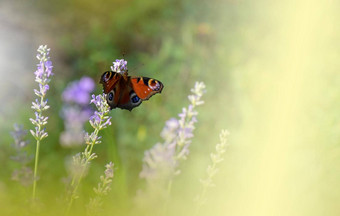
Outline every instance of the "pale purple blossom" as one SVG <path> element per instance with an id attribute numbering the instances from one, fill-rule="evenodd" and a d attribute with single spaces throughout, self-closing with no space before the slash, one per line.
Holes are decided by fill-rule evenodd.
<path id="1" fill-rule="evenodd" d="M 117 61 L 113 62 L 113 66 L 111 66 L 111 70 L 115 72 L 122 73 L 126 72 L 127 70 L 127 61 L 126 61 L 123 59 L 117 59 L 115 60 Z"/>
<path id="2" fill-rule="evenodd" d="M 68 212 L 71 207 L 73 200 L 77 199 L 77 189 L 82 179 L 86 175 L 86 171 L 90 162 L 98 156 L 93 152 L 94 145 L 101 143 L 99 133 L 100 131 L 110 125 L 111 125 L 111 117 L 108 116 L 110 108 L 106 101 L 106 94 L 96 95 L 92 95 L 91 103 L 95 105 L 97 109 L 91 117 L 89 121 L 94 130 L 90 133 L 86 132 L 84 136 L 85 142 L 87 144 L 85 150 L 79 154 L 73 157 L 74 161 L 74 166 L 80 166 L 79 173 L 75 175 L 73 175 L 72 180 L 71 186 L 72 188 L 70 200 L 68 207 Z"/>
<path id="3" fill-rule="evenodd" d="M 35 95 L 39 97 L 32 104 L 31 108 L 35 111 L 35 119 L 31 118 L 29 119 L 35 127 L 35 130 L 30 130 L 31 134 L 36 140 L 36 155 L 35 159 L 33 183 L 32 197 L 33 201 L 35 199 L 37 180 L 38 180 L 37 171 L 38 164 L 39 152 L 40 141 L 47 137 L 49 135 L 46 131 L 45 125 L 47 124 L 48 117 L 43 116 L 42 113 L 43 111 L 48 109 L 47 100 L 45 99 L 47 91 L 49 90 L 49 86 L 50 78 L 53 75 L 52 70 L 53 66 L 50 60 L 49 53 L 50 49 L 45 46 L 41 45 L 38 49 L 37 59 L 40 61 L 34 74 L 36 75 L 35 80 L 39 85 L 39 90 L 35 89 L 34 90 Z"/>
<path id="4" fill-rule="evenodd" d="M 100 139 L 101 137 L 97 135 L 98 131 L 103 129 L 110 125 L 111 125 L 111 118 L 108 114 L 110 110 L 105 98 L 107 96 L 104 94 L 100 95 L 92 95 L 91 103 L 93 103 L 96 107 L 98 111 L 95 111 L 93 115 L 90 117 L 89 122 L 91 126 L 96 130 L 90 134 L 89 133 L 85 133 L 85 141 L 88 145 L 92 143 L 97 144 L 101 143 Z"/>
<path id="5" fill-rule="evenodd" d="M 48 117 L 44 117 L 41 112 L 49 108 L 45 99 L 46 94 L 49 89 L 48 83 L 50 82 L 50 78 L 53 74 L 51 69 L 53 68 L 52 63 L 49 59 L 50 59 L 49 54 L 50 49 L 45 46 L 41 45 L 38 49 L 37 57 L 40 62 L 37 66 L 37 70 L 34 74 L 36 75 L 35 80 L 39 85 L 39 90 L 34 89 L 34 93 L 40 98 L 35 100 L 32 104 L 31 108 L 35 111 L 35 119 L 29 118 L 33 125 L 36 125 L 35 130 L 29 130 L 35 139 L 39 141 L 48 136 L 46 129 L 42 127 L 47 124 Z"/>
<path id="6" fill-rule="evenodd" d="M 88 77 L 84 76 L 86 77 L 82 77 L 79 81 L 75 81 L 69 84 L 62 94 L 62 98 L 64 102 L 71 103 L 75 103 L 81 105 L 88 105 L 88 104 L 90 100 L 90 93 L 94 90 L 95 86 L 95 84 L 92 78 Z"/>
<path id="7" fill-rule="evenodd" d="M 86 122 L 93 111 L 91 107 L 87 106 L 85 107 L 74 105 L 64 105 L 61 114 L 64 120 L 64 130 L 60 135 L 60 144 L 65 147 L 79 146 L 83 143 L 84 131 L 84 123 Z"/>
<path id="8" fill-rule="evenodd" d="M 189 153 L 189 148 L 193 135 L 194 125 L 197 121 L 196 117 L 198 114 L 195 107 L 204 103 L 201 99 L 205 89 L 205 85 L 202 83 L 196 82 L 195 86 L 191 91 L 193 94 L 189 96 L 190 105 L 186 108 L 182 108 L 182 113 L 178 114 L 179 119 L 172 118 L 167 121 L 160 135 L 164 139 L 163 143 L 158 143 L 149 150 L 145 151 L 143 161 L 143 166 L 140 177 L 146 180 L 147 186 L 144 192 L 138 193 L 136 199 L 137 203 L 145 203 L 141 200 L 144 199 L 146 194 L 148 198 L 158 200 L 150 194 L 154 193 L 164 197 L 165 190 L 169 185 L 175 175 L 179 175 L 180 171 L 178 168 L 180 161 L 185 160 Z"/>
<path id="9" fill-rule="evenodd" d="M 78 146 L 83 143 L 84 131 L 84 124 L 89 118 L 93 112 L 93 110 L 90 105 L 90 96 L 95 87 L 95 84 L 92 78 L 88 77 L 83 77 L 78 81 L 74 81 L 69 84 L 64 91 L 62 95 L 62 99 L 64 103 L 61 113 L 61 115 L 64 120 L 64 126 L 65 130 L 61 133 L 60 138 L 60 142 L 62 146 L 67 147 Z"/>
<path id="10" fill-rule="evenodd" d="M 99 182 L 97 188 L 94 188 L 94 191 L 98 197 L 99 196 L 107 195 L 107 194 L 111 189 L 111 185 L 112 179 L 114 176 L 114 164 L 111 162 L 105 165 L 106 168 L 104 172 L 105 175 L 100 176 L 100 184 Z"/>
<path id="11" fill-rule="evenodd" d="M 114 169 L 113 171 L 114 166 L 113 162 L 109 162 L 109 163 L 105 165 L 106 169 L 104 173 L 105 173 L 105 178 L 113 178 L 114 176 Z"/>

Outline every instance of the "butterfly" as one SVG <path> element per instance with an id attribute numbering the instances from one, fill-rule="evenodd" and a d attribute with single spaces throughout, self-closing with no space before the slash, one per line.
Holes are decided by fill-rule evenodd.
<path id="1" fill-rule="evenodd" d="M 157 93 L 161 93 L 164 86 L 161 82 L 155 79 L 144 77 L 134 77 L 128 76 L 127 71 L 120 73 L 112 71 L 107 71 L 102 74 L 100 81 L 100 85 L 102 83 L 104 92 L 107 96 L 106 97 L 107 102 L 111 109 L 117 108 L 125 109 L 130 111 L 134 108 L 140 105 L 143 101 L 147 100 L 152 96 Z"/>

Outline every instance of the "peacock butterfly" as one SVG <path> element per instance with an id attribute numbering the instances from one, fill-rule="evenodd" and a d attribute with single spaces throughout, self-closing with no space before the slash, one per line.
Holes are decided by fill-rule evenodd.
<path id="1" fill-rule="evenodd" d="M 126 109 L 130 111 L 134 108 L 140 105 L 143 101 L 147 100 L 152 96 L 157 93 L 161 93 L 164 86 L 160 81 L 151 78 L 143 77 L 134 77 L 128 76 L 127 69 L 122 73 L 111 71 L 107 71 L 103 73 L 101 77 L 100 82 L 103 86 L 104 93 L 107 95 L 106 98 L 107 102 L 111 109 L 118 107 L 122 109 Z"/>

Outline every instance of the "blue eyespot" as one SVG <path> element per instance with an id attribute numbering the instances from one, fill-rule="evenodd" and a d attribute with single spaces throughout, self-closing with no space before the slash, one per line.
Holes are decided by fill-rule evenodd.
<path id="1" fill-rule="evenodd" d="M 108 96 L 108 100 L 111 101 L 113 100 L 113 93 L 111 91 Z"/>
<path id="2" fill-rule="evenodd" d="M 135 97 L 134 95 L 131 99 L 133 103 L 138 103 L 140 99 L 136 94 Z"/>

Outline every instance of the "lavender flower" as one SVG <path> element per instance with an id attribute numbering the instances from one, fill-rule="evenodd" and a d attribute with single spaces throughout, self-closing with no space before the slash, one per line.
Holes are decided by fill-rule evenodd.
<path id="1" fill-rule="evenodd" d="M 180 160 L 185 160 L 187 155 L 189 154 L 189 147 L 193 136 L 194 124 L 197 120 L 196 117 L 198 113 L 195 109 L 197 105 L 200 105 L 204 103 L 201 99 L 202 94 L 203 96 L 205 85 L 196 81 L 195 88 L 191 90 L 194 94 L 188 96 L 191 103 L 187 108 L 183 108 L 182 113 L 179 114 L 179 119 L 172 118 L 166 122 L 166 124 L 161 133 L 161 137 L 165 140 L 163 144 L 157 144 L 150 150 L 145 152 L 143 168 L 142 172 L 141 172 L 139 177 L 147 179 L 149 177 L 149 173 L 159 173 L 159 169 L 158 164 L 163 164 L 159 162 L 162 160 L 167 161 L 167 164 L 171 165 L 173 174 L 176 173 L 176 169 Z"/>
<path id="2" fill-rule="evenodd" d="M 106 98 L 105 94 L 101 94 L 103 95 L 96 95 L 98 96 L 92 95 L 92 98 L 91 103 L 95 104 L 95 105 L 98 110 L 93 113 L 95 114 L 91 116 L 89 121 L 91 125 L 94 129 L 96 129 L 100 130 L 107 127 L 109 125 L 111 125 L 111 117 L 107 116 L 110 110 L 105 98 Z"/>
<path id="3" fill-rule="evenodd" d="M 84 139 L 84 123 L 88 120 L 91 115 L 91 112 L 93 112 L 92 108 L 88 107 L 82 107 L 74 105 L 64 105 L 63 109 L 62 110 L 62 116 L 64 120 L 64 126 L 65 130 L 60 134 L 60 144 L 65 147 L 67 147 L 78 146 L 82 144 Z"/>
<path id="4" fill-rule="evenodd" d="M 117 59 L 115 60 L 117 61 L 113 62 L 113 66 L 111 66 L 111 70 L 119 73 L 123 73 L 127 71 L 127 61 L 126 61 L 123 59 Z"/>
<path id="5" fill-rule="evenodd" d="M 215 186 L 213 183 L 213 178 L 218 171 L 217 164 L 218 164 L 223 161 L 223 157 L 222 157 L 226 150 L 227 144 L 227 137 L 230 133 L 226 130 L 222 130 L 220 134 L 220 143 L 217 144 L 215 148 L 216 149 L 216 153 L 211 153 L 210 157 L 211 159 L 212 165 L 209 165 L 206 171 L 207 173 L 207 178 L 205 179 L 201 179 L 200 181 L 202 185 L 202 189 L 201 193 L 197 196 L 195 200 L 197 203 L 197 212 L 198 212 L 200 208 L 206 201 L 206 195 L 205 197 L 208 188 L 211 187 Z"/>
<path id="6" fill-rule="evenodd" d="M 93 189 L 96 195 L 101 196 L 107 195 L 107 194 L 111 189 L 111 185 L 112 179 L 114 176 L 114 169 L 113 171 L 114 164 L 111 162 L 105 165 L 106 169 L 104 173 L 106 175 L 104 176 L 100 176 L 100 181 L 101 181 L 96 188 Z"/>
<path id="7" fill-rule="evenodd" d="M 64 102 L 71 103 L 73 103 L 81 105 L 88 105 L 88 104 L 90 100 L 90 93 L 94 90 L 95 86 L 95 84 L 92 78 L 88 77 L 84 76 L 86 77 L 82 77 L 79 81 L 75 81 L 69 84 L 62 94 L 62 98 Z"/>
<path id="8" fill-rule="evenodd" d="M 180 173 L 178 166 L 180 161 L 185 160 L 189 152 L 189 148 L 193 135 L 194 125 L 197 121 L 196 117 L 198 113 L 195 109 L 197 105 L 201 105 L 204 103 L 201 99 L 205 89 L 204 83 L 200 82 L 196 82 L 195 87 L 190 91 L 194 94 L 188 96 L 188 98 L 191 103 L 187 108 L 183 108 L 182 113 L 179 114 L 179 119 L 172 118 L 166 122 L 166 124 L 161 133 L 164 143 L 158 143 L 149 150 L 145 152 L 143 160 L 143 168 L 140 174 L 140 177 L 146 179 L 147 185 L 145 193 L 140 192 L 137 196 L 137 202 L 144 202 L 146 194 L 149 199 L 154 199 L 153 201 L 159 201 L 162 197 L 167 198 L 171 190 L 172 180 L 174 176 Z M 139 206 L 142 206 L 146 203 L 143 203 Z"/>
<path id="9" fill-rule="evenodd" d="M 93 189 L 96 195 L 95 197 L 90 199 L 90 202 L 87 207 L 87 215 L 92 215 L 90 216 L 98 215 L 102 215 L 101 209 L 102 210 L 103 201 L 102 200 L 104 196 L 106 196 L 111 189 L 111 186 L 112 180 L 114 176 L 114 164 L 111 162 L 105 165 L 106 169 L 104 173 L 105 175 L 100 176 L 100 182 L 97 187 Z"/>
<path id="10" fill-rule="evenodd" d="M 39 85 L 39 90 L 34 89 L 35 94 L 40 98 L 40 100 L 36 99 L 32 104 L 31 108 L 36 111 L 35 114 L 35 119 L 30 118 L 30 120 L 35 127 L 35 132 L 34 130 L 30 130 L 31 133 L 36 140 L 39 141 L 48 136 L 45 128 L 43 128 L 47 123 L 48 117 L 44 117 L 41 113 L 49 108 L 45 99 L 46 94 L 49 89 L 50 76 L 53 76 L 52 70 L 53 66 L 51 61 L 49 61 L 50 57 L 49 58 L 49 53 L 50 49 L 45 46 L 41 45 L 38 49 L 37 59 L 41 62 L 37 65 L 37 69 L 35 73 L 36 77 L 35 80 Z"/>
<path id="11" fill-rule="evenodd" d="M 27 135 L 27 131 L 23 130 L 23 126 L 21 125 L 16 125 L 15 123 L 14 127 L 14 131 L 11 132 L 12 137 L 14 138 L 14 143 L 11 145 L 15 148 L 16 152 L 16 155 L 10 158 L 20 164 L 20 168 L 13 171 L 12 176 L 12 180 L 20 182 L 22 185 L 27 186 L 31 185 L 33 181 L 33 172 L 31 168 L 26 165 L 32 160 L 32 156 L 28 154 L 25 150 L 25 148 L 28 144 L 29 142 L 25 140 L 25 136 Z"/>
<path id="12" fill-rule="evenodd" d="M 85 142 L 87 145 L 84 152 L 77 154 L 74 158 L 75 165 L 82 168 L 73 176 L 71 184 L 72 189 L 71 196 L 68 207 L 67 212 L 69 212 L 73 202 L 73 200 L 77 198 L 77 190 L 81 181 L 84 176 L 88 166 L 91 161 L 97 157 L 96 153 L 92 153 L 94 145 L 101 143 L 99 133 L 99 131 L 105 128 L 111 124 L 111 117 L 108 116 L 110 108 L 106 101 L 106 94 L 100 95 L 92 95 L 91 103 L 95 104 L 97 109 L 91 117 L 89 121 L 94 130 L 92 133 L 85 133 Z"/>
<path id="13" fill-rule="evenodd" d="M 84 132 L 84 124 L 89 118 L 93 112 L 93 109 L 89 106 L 90 98 L 90 94 L 94 89 L 95 85 L 93 79 L 88 77 L 82 77 L 79 81 L 75 81 L 69 84 L 62 94 L 62 99 L 65 103 L 62 109 L 61 114 L 64 120 L 65 131 L 62 132 L 60 136 L 60 141 L 61 145 L 65 147 L 78 146 L 83 142 Z"/>
<path id="14" fill-rule="evenodd" d="M 34 174 L 33 185 L 33 191 L 32 198 L 35 199 L 36 186 L 37 176 L 37 168 L 38 164 L 39 152 L 40 141 L 48 136 L 48 134 L 44 126 L 47 124 L 48 117 L 42 116 L 42 112 L 48 109 L 47 100 L 45 100 L 46 93 L 49 88 L 50 77 L 53 75 L 52 70 L 53 66 L 50 60 L 49 53 L 50 49 L 45 46 L 41 45 L 38 49 L 38 53 L 36 57 L 41 62 L 37 65 L 37 69 L 34 74 L 36 75 L 35 80 L 39 85 L 39 90 L 34 89 L 34 93 L 40 98 L 32 102 L 32 109 L 35 110 L 35 119 L 31 118 L 29 119 L 35 127 L 35 130 L 30 130 L 31 133 L 36 140 L 37 144 L 35 158 Z"/>

